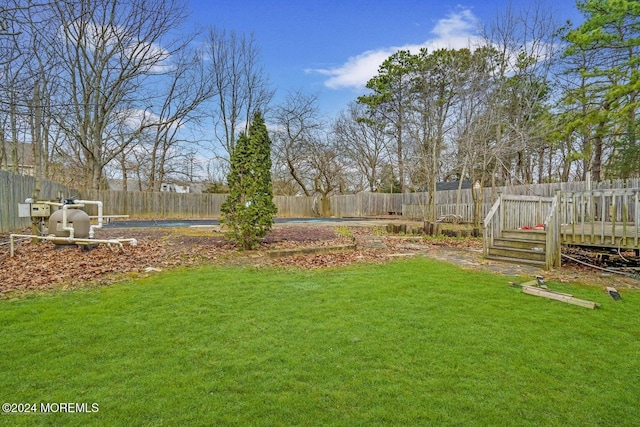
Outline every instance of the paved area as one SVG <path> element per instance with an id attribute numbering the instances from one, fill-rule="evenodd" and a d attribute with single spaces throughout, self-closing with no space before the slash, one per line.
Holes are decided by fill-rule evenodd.
<path id="1" fill-rule="evenodd" d="M 507 276 L 527 276 L 544 275 L 545 271 L 534 266 L 488 260 L 483 258 L 481 250 L 458 249 L 438 248 L 439 249 L 425 251 L 424 254 L 429 257 L 458 265 L 464 268 L 489 271 Z"/>

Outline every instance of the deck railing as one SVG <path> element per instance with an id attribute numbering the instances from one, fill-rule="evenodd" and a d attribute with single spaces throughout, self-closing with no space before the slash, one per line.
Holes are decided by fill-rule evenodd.
<path id="1" fill-rule="evenodd" d="M 560 192 L 558 191 L 552 202 L 544 222 L 546 245 L 545 259 L 546 269 L 550 269 L 554 267 L 561 267 L 561 251 L 560 228 Z"/>
<path id="2" fill-rule="evenodd" d="M 533 228 L 543 224 L 546 218 L 554 198 L 550 197 L 526 196 L 502 195 L 502 215 L 503 219 L 502 230 L 515 230 L 528 227 Z"/>
<path id="3" fill-rule="evenodd" d="M 562 193 L 562 242 L 568 244 L 579 244 L 598 245 L 609 247 L 639 248 L 640 226 L 640 188 L 628 188 L 624 189 L 598 190 L 579 192 L 570 192 Z"/>

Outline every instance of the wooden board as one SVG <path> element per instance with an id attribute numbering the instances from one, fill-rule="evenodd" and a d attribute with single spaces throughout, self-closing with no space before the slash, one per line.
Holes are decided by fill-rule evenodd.
<path id="1" fill-rule="evenodd" d="M 522 292 L 526 294 L 538 296 L 571 304 L 591 309 L 594 309 L 600 306 L 599 304 L 594 302 L 573 297 L 569 295 L 546 290 L 539 288 L 530 286 L 522 285 Z"/>

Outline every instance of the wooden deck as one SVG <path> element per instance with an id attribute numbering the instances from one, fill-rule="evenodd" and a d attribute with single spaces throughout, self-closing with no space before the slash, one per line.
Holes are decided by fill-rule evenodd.
<path id="1" fill-rule="evenodd" d="M 622 189 L 601 190 L 567 193 L 561 193 L 560 212 L 561 224 L 560 231 L 562 244 L 623 249 L 639 249 L 640 221 L 640 188 Z"/>
<path id="2" fill-rule="evenodd" d="M 525 262 L 539 256 L 530 249 L 521 248 L 523 239 L 530 245 L 542 240 L 536 233 L 523 231 L 539 228 L 544 236 L 544 262 L 547 269 L 561 265 L 561 247 L 568 245 L 640 251 L 640 188 L 600 190 L 577 192 L 557 192 L 554 198 L 531 196 L 520 196 L 500 195 L 490 210 L 484 222 L 484 254 L 486 258 L 493 255 L 510 258 L 516 261 Z M 509 234 L 518 231 L 519 235 L 506 238 Z M 538 245 L 535 249 L 541 250 L 543 245 Z"/>
<path id="3" fill-rule="evenodd" d="M 588 222 L 575 224 L 565 224 L 561 225 L 561 240 L 562 244 L 594 247 L 601 247 L 621 249 L 640 249 L 639 229 L 636 223 Z"/>

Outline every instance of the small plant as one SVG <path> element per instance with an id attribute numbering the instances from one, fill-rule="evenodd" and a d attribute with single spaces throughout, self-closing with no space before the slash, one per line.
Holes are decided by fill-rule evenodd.
<path id="1" fill-rule="evenodd" d="M 385 228 L 379 227 L 374 227 L 373 230 L 373 234 L 376 236 L 384 236 L 388 234 L 387 230 Z"/>
<path id="2" fill-rule="evenodd" d="M 337 227 L 336 228 L 336 232 L 339 236 L 349 238 L 354 238 L 354 236 L 351 230 L 346 226 L 339 226 Z"/>

